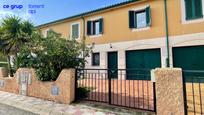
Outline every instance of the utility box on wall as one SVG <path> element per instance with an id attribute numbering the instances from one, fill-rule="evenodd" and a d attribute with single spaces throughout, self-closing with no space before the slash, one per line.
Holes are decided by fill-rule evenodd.
<path id="1" fill-rule="evenodd" d="M 30 86 L 32 78 L 31 77 L 31 73 L 28 71 L 20 71 L 17 75 L 17 81 L 20 86 L 19 93 L 21 95 L 25 95 L 26 97 L 27 93 L 27 88 L 29 84 Z"/>
<path id="2" fill-rule="evenodd" d="M 0 80 L 0 87 L 4 87 L 4 80 Z"/>
<path id="3" fill-rule="evenodd" d="M 51 94 L 55 96 L 59 95 L 59 87 L 55 85 L 52 85 L 51 90 Z"/>

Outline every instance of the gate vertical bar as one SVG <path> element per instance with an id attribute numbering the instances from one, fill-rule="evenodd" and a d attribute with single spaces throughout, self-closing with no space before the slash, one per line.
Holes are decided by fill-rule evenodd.
<path id="1" fill-rule="evenodd" d="M 156 109 L 156 91 L 155 82 L 153 82 L 153 93 L 154 97 L 153 95 L 154 101 L 154 112 L 156 113 L 157 112 Z"/>
<path id="2" fill-rule="evenodd" d="M 109 87 L 108 91 L 109 99 L 109 104 L 111 104 L 111 76 L 109 70 L 108 71 L 108 89 Z"/>
<path id="3" fill-rule="evenodd" d="M 192 79 L 192 86 L 193 98 L 193 102 L 194 114 L 195 115 L 196 113 L 195 101 L 195 97 L 194 84 L 194 76 Z"/>
<path id="4" fill-rule="evenodd" d="M 201 89 L 201 85 L 199 80 L 199 92 L 200 100 L 200 104 L 201 114 L 203 114 L 202 107 L 202 102 Z"/>
<path id="5" fill-rule="evenodd" d="M 186 88 L 186 83 L 185 82 L 184 71 L 182 76 L 183 80 L 183 89 L 184 103 L 184 109 L 185 115 L 187 115 L 187 99 L 186 95 L 187 97 Z"/>
<path id="6" fill-rule="evenodd" d="M 78 78 L 77 74 L 78 76 L 77 72 L 78 72 L 76 68 L 75 70 L 75 99 L 74 100 L 76 103 L 77 99 L 77 94 L 78 96 L 77 91 L 78 93 L 77 89 L 78 85 L 77 82 Z"/>

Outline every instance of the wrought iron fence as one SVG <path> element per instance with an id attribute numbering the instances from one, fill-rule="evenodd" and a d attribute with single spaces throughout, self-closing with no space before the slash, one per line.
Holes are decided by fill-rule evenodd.
<path id="1" fill-rule="evenodd" d="M 204 71 L 190 70 L 184 70 L 183 72 L 184 88 L 184 95 L 185 105 L 185 109 L 187 114 L 195 114 L 193 115 L 200 114 L 204 114 L 204 110 L 203 105 L 204 101 Z"/>
<path id="2" fill-rule="evenodd" d="M 92 101 L 107 103 L 114 105 L 125 107 L 133 108 L 151 111 L 156 111 L 155 106 L 156 102 L 155 99 L 155 85 L 154 83 L 150 81 L 150 70 L 140 69 L 130 69 L 132 70 L 120 69 L 115 70 L 113 69 L 77 69 L 76 72 L 77 76 L 76 83 L 77 90 L 76 93 L 77 99 Z"/>

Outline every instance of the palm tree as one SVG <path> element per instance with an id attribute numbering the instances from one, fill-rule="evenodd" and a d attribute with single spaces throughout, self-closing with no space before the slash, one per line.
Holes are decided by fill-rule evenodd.
<path id="1" fill-rule="evenodd" d="M 7 58 L 9 73 L 11 77 L 13 75 L 12 72 L 10 60 L 9 52 L 6 47 L 6 40 L 4 38 L 3 30 L 1 26 L 0 31 L 0 49 L 1 51 L 0 52 L 4 54 L 4 56 L 5 54 Z"/>
<path id="2" fill-rule="evenodd" d="M 22 45 L 24 45 L 31 40 L 32 36 L 32 34 L 34 31 L 34 27 L 32 23 L 28 21 L 25 21 L 15 16 L 9 16 L 2 20 L 2 22 L 0 25 L 0 49 L 7 57 L 8 65 L 10 76 L 13 76 L 11 65 L 11 60 L 10 56 L 13 55 L 14 55 L 15 60 L 16 58 L 18 53 Z"/>

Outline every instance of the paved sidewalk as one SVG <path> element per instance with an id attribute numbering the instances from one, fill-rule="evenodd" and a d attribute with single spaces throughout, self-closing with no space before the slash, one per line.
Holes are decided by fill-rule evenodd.
<path id="1" fill-rule="evenodd" d="M 3 104 L 15 107 L 22 110 L 29 111 L 36 114 L 45 115 L 115 115 L 116 113 L 104 111 L 99 109 L 99 110 L 92 108 L 87 108 L 82 106 L 76 105 L 71 105 L 61 104 L 36 98 L 13 94 L 12 93 L 4 92 L 0 91 L 0 103 Z"/>

